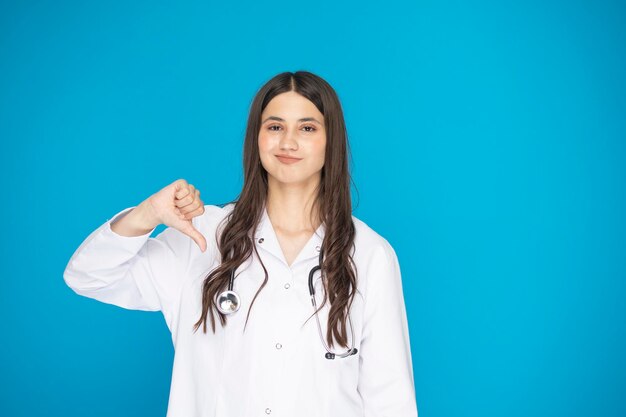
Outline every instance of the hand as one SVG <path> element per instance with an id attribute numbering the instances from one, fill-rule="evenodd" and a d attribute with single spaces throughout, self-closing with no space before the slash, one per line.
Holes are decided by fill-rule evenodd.
<path id="1" fill-rule="evenodd" d="M 156 219 L 160 225 L 160 223 L 178 230 L 184 234 L 192 238 L 203 253 L 207 249 L 207 244 L 205 237 L 194 227 L 191 219 L 204 213 L 204 204 L 200 197 L 200 191 L 183 179 L 179 179 L 156 193 L 142 203 L 152 218 Z"/>

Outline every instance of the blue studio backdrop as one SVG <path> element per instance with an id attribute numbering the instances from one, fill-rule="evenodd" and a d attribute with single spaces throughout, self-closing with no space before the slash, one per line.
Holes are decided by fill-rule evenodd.
<path id="1" fill-rule="evenodd" d="M 87 235 L 121 209 L 136 204 L 180 177 L 200 188 L 205 204 L 216 204 L 235 198 L 242 184 L 242 142 L 249 105 L 258 88 L 276 73 L 304 69 L 324 77 L 337 91 L 344 107 L 352 154 L 354 214 L 391 242 L 399 257 L 409 321 L 417 403 L 420 417 L 626 416 L 626 306 L 626 192 L 626 11 L 618 1 L 501 1 L 323 2 L 282 2 L 260 3 L 132 1 L 87 2 L 53 1 L 1 2 L 0 13 L 0 179 L 5 202 L 2 206 L 0 309 L 3 325 L 0 347 L 0 416 L 165 416 L 174 348 L 161 313 L 126 310 L 77 295 L 65 285 L 62 274 L 70 256 Z"/>

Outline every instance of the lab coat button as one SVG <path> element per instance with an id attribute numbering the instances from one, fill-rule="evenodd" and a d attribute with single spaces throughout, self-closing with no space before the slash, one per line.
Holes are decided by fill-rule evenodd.
<path id="1" fill-rule="evenodd" d="M 260 238 L 259 240 L 258 238 L 258 243 L 263 243 L 264 242 L 264 238 Z"/>
<path id="2" fill-rule="evenodd" d="M 266 408 L 265 411 L 266 414 L 270 414 L 271 413 L 271 409 L 270 408 Z"/>
<path id="3" fill-rule="evenodd" d="M 285 289 L 289 289 L 290 288 L 290 284 L 289 283 L 285 283 L 284 287 Z"/>
<path id="4" fill-rule="evenodd" d="M 281 349 L 282 348 L 282 344 L 278 343 L 276 345 L 276 349 Z"/>
<path id="5" fill-rule="evenodd" d="M 317 252 L 320 252 L 320 246 L 316 246 L 316 248 L 315 248 Z"/>

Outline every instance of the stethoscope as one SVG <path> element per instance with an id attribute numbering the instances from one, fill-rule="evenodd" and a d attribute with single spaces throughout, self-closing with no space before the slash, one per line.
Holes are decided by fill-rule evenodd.
<path id="1" fill-rule="evenodd" d="M 221 292 L 217 299 L 217 309 L 222 313 L 226 315 L 232 314 L 238 311 L 240 306 L 240 297 L 233 289 L 235 273 L 234 268 L 231 273 L 228 290 Z M 317 324 L 319 336 L 327 352 L 324 358 L 331 359 L 335 359 L 335 357 L 344 358 L 357 353 L 359 351 L 354 346 L 354 331 L 350 314 L 348 316 L 353 344 L 353 347 L 344 353 L 334 353 L 330 351 L 323 337 L 318 315 L 316 312 L 315 316 Z M 310 295 L 314 311 L 318 311 L 315 298 L 315 290 L 313 284 L 313 277 L 316 272 L 321 270 L 323 255 L 323 251 L 320 250 L 318 265 L 312 268 L 309 274 L 308 283 Z"/>

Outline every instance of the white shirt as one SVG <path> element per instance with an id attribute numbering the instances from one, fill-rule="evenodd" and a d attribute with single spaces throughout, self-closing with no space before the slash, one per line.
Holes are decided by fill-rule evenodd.
<path id="1" fill-rule="evenodd" d="M 194 334 L 193 326 L 201 315 L 201 284 L 209 272 L 219 264 L 220 258 L 215 239 L 218 224 L 235 207 L 232 203 L 222 207 L 206 204 L 203 215 L 193 218 L 192 223 L 207 239 L 207 250 L 203 253 L 192 239 L 173 228 L 167 228 L 154 238 L 147 234 L 128 238 L 112 231 L 110 223 L 135 207 L 124 209 L 91 233 L 73 254 L 64 272 L 64 281 L 78 294 L 127 309 L 161 311 L 171 332 L 175 351 L 167 417 L 248 417 L 252 416 L 293 417 L 416 417 L 417 413 L 408 327 L 398 259 L 391 245 L 362 221 L 352 216 L 356 230 L 353 258 L 357 268 L 357 293 L 352 304 L 351 315 L 356 342 L 352 341 L 348 324 L 348 344 L 358 349 L 358 353 L 344 358 L 327 359 L 314 316 L 306 321 L 313 312 L 308 285 L 309 271 L 317 264 L 325 229 L 322 224 L 308 241 L 291 265 L 287 263 L 266 210 L 256 230 L 254 242 L 268 273 L 268 281 L 255 301 L 244 333 L 244 324 L 251 301 L 264 279 L 264 271 L 255 253 L 237 269 L 233 288 L 240 295 L 240 310 L 228 317 L 224 329 L 216 315 L 216 334 L 212 332 L 208 317 L 206 335 L 201 325 Z M 327 319 L 330 306 L 328 302 L 319 313 L 322 336 L 326 337 Z M 319 272 L 314 277 L 318 308 L 324 294 Z M 335 343 L 331 351 L 342 354 L 347 349 Z"/>

